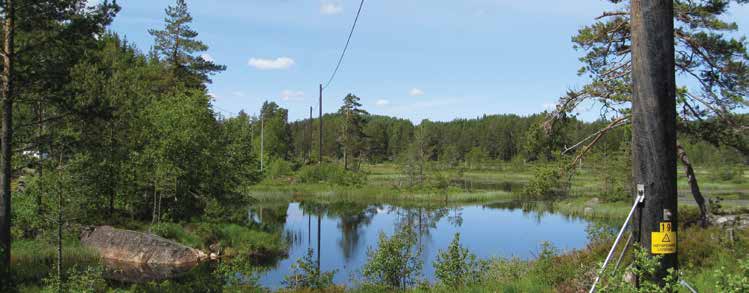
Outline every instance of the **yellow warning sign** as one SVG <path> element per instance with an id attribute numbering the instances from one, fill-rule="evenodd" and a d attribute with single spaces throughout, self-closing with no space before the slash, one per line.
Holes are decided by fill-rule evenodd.
<path id="1" fill-rule="evenodd" d="M 660 232 L 651 232 L 651 252 L 654 254 L 671 254 L 676 253 L 676 240 L 677 242 L 676 232 L 672 231 L 672 222 L 660 222 Z"/>

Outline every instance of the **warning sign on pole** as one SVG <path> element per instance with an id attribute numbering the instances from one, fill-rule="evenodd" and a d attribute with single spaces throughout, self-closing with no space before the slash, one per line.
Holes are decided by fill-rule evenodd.
<path id="1" fill-rule="evenodd" d="M 676 253 L 676 240 L 677 242 L 676 232 L 673 232 L 671 222 L 660 222 L 660 232 L 651 232 L 651 254 L 672 254 Z"/>

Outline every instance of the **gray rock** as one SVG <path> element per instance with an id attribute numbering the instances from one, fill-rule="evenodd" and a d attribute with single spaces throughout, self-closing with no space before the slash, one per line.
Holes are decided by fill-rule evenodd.
<path id="1" fill-rule="evenodd" d="M 160 265 L 169 265 L 178 266 L 196 264 L 207 259 L 208 256 L 202 251 L 188 247 L 173 241 L 154 235 L 135 231 L 118 229 L 108 226 L 101 226 L 83 234 L 81 239 L 81 243 L 98 251 L 101 256 L 105 259 L 137 264 Z"/>

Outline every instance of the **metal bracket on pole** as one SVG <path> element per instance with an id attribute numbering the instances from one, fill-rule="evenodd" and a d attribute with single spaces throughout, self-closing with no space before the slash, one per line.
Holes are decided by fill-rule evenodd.
<path id="1" fill-rule="evenodd" d="M 643 203 L 645 198 L 645 188 L 644 184 L 638 184 L 637 186 L 637 190 L 638 198 L 637 196 L 638 203 Z"/>
<path id="2" fill-rule="evenodd" d="M 645 186 L 642 184 L 637 184 L 637 196 L 633 205 L 625 221 L 616 238 L 614 243 L 605 260 L 589 292 L 590 293 L 595 292 L 596 287 L 602 276 L 605 271 L 606 267 L 610 261 L 621 239 L 623 234 L 627 227 L 635 211 L 640 204 L 644 202 L 645 196 Z"/>

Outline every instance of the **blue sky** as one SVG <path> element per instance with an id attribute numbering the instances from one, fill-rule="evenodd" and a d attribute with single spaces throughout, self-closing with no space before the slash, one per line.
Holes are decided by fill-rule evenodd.
<path id="1" fill-rule="evenodd" d="M 337 111 L 343 96 L 350 92 L 360 97 L 365 108 L 371 113 L 401 117 L 417 121 L 428 119 L 441 121 L 503 113 L 531 114 L 543 111 L 568 89 L 583 86 L 585 79 L 576 75 L 581 54 L 572 48 L 571 37 L 609 6 L 605 0 L 471 0 L 449 1 L 421 0 L 367 0 L 348 54 L 336 79 L 325 93 L 324 111 Z M 311 105 L 317 110 L 318 83 L 327 81 L 334 68 L 360 0 L 187 0 L 194 19 L 192 27 L 200 33 L 199 38 L 211 47 L 206 54 L 220 64 L 227 65 L 228 70 L 215 76 L 209 90 L 214 96 L 217 110 L 229 116 L 243 109 L 250 113 L 257 112 L 263 101 L 272 100 L 289 109 L 290 119 L 297 120 L 307 116 Z M 124 35 L 145 52 L 154 41 L 146 30 L 163 27 L 164 10 L 174 0 L 119 0 L 122 9 L 111 29 Z M 749 6 L 732 8 L 731 18 L 738 21 L 744 36 L 749 28 Z M 598 109 L 591 105 L 583 117 L 594 118 Z"/>

